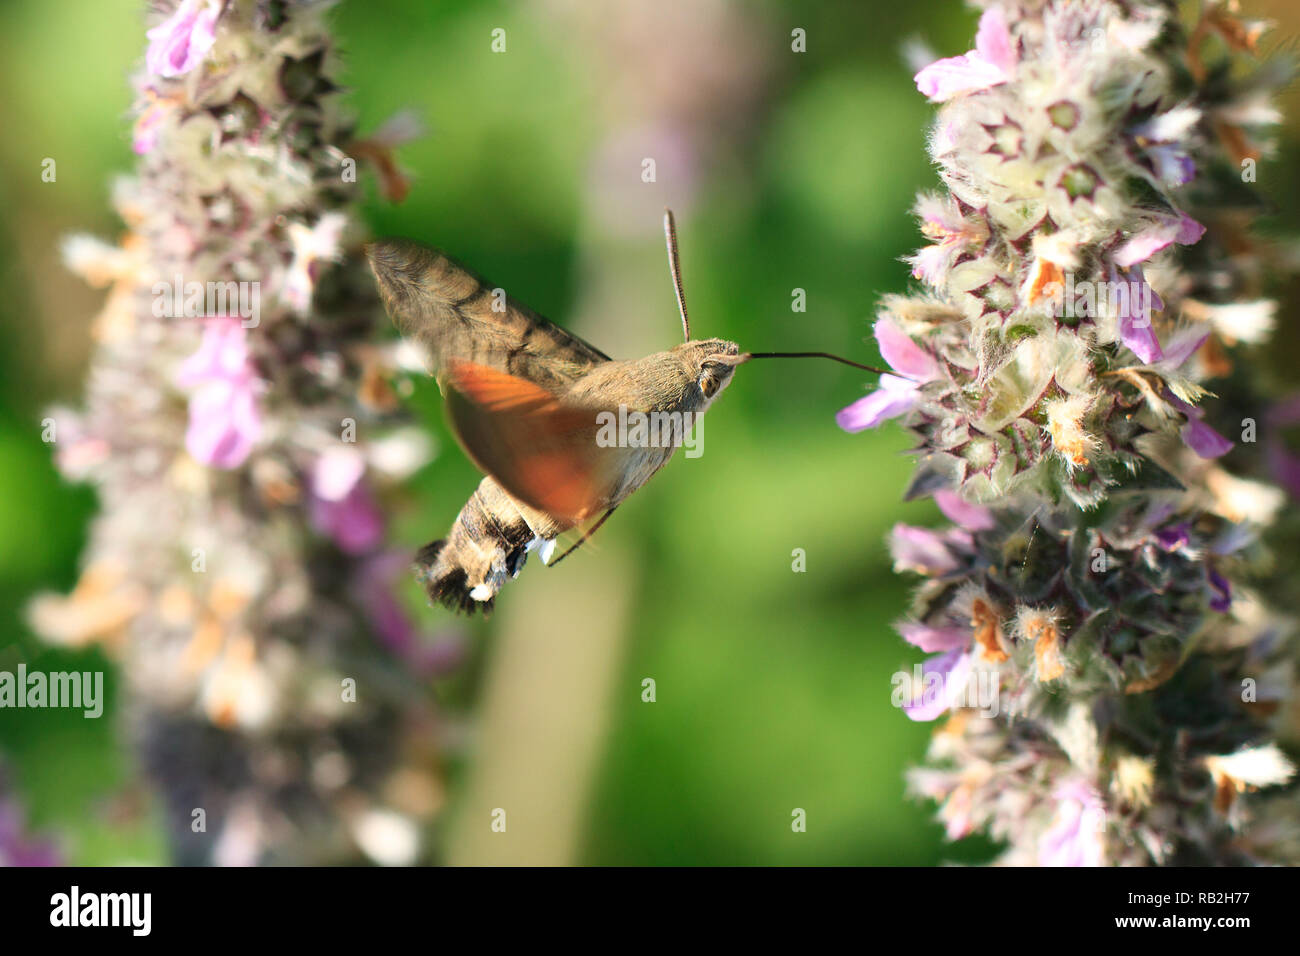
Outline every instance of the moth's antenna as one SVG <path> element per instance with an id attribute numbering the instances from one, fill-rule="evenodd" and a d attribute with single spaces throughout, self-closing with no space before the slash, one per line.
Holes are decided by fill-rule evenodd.
<path id="1" fill-rule="evenodd" d="M 682 321 L 685 341 L 690 341 L 689 321 L 682 282 L 680 264 L 674 218 L 670 209 L 665 209 L 664 227 L 671 275 Z"/>
<path id="2" fill-rule="evenodd" d="M 894 374 L 886 370 L 855 362 L 839 356 L 823 352 L 769 352 L 767 353 L 746 353 L 740 357 L 742 362 L 752 359 L 765 358 L 795 358 L 818 357 L 828 359 L 878 374 Z"/>

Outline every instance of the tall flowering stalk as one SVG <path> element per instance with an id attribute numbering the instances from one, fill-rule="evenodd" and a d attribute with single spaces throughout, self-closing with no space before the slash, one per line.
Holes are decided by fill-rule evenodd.
<path id="1" fill-rule="evenodd" d="M 974 50 L 922 68 L 916 86 L 940 107 L 929 145 L 945 190 L 917 201 L 926 245 L 909 260 L 924 291 L 883 301 L 874 334 L 894 374 L 838 416 L 850 432 L 899 416 L 918 439 L 919 466 L 908 497 L 932 495 L 953 525 L 943 530 L 897 526 L 889 541 L 897 569 L 925 577 L 899 633 L 931 656 L 912 679 L 897 680 L 896 701 L 913 720 L 947 719 L 933 737 L 926 765 L 910 774 L 912 790 L 938 801 L 949 838 L 984 830 L 1006 845 L 1003 862 L 1057 865 L 1295 862 L 1300 849 L 1289 746 L 1295 742 L 1292 627 L 1265 604 L 1256 586 L 1268 555 L 1260 536 L 1283 501 L 1280 491 L 1237 473 L 1260 471 L 1254 424 L 1267 413 L 1229 350 L 1264 341 L 1275 310 L 1260 288 L 1270 253 L 1246 231 L 1262 137 L 1278 118 L 1268 99 L 1286 71 L 1251 63 L 1262 24 L 1240 20 L 1231 4 L 1205 0 L 1188 30 L 1172 2 L 1088 0 L 997 2 L 984 3 Z M 1215 398 L 1216 377 L 1234 401 Z"/>
<path id="2" fill-rule="evenodd" d="M 422 826 L 441 803 L 437 723 L 424 678 L 448 662 L 445 648 L 422 642 L 391 588 L 405 577 L 406 556 L 390 550 L 376 495 L 429 457 L 423 440 L 401 426 L 389 380 L 396 356 L 375 341 L 382 317 L 356 247 L 354 156 L 376 160 L 390 193 L 405 189 L 387 150 L 410 132 L 404 120 L 361 142 L 335 106 L 336 56 L 323 16 L 330 3 L 283 0 L 170 0 L 153 4 L 144 68 L 134 77 L 136 175 L 117 183 L 113 200 L 127 227 L 119 245 L 75 236 L 65 249 L 72 268 L 111 291 L 100 319 L 83 412 L 55 412 L 55 454 L 66 476 L 95 483 L 101 498 L 79 584 L 70 596 L 40 596 L 30 608 L 33 626 L 54 643 L 105 642 L 118 657 L 127 687 L 128 724 L 145 769 L 160 789 L 177 860 L 185 862 L 413 861 L 428 853 Z"/>

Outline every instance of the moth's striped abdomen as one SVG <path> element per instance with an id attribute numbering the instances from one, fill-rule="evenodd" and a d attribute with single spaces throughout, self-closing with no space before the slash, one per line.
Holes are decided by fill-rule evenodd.
<path id="1" fill-rule="evenodd" d="M 555 536 L 566 529 L 553 519 L 515 501 L 490 478 L 484 478 L 457 517 L 448 536 L 425 546 L 416 556 L 416 571 L 430 598 L 453 610 L 469 613 L 479 610 L 490 613 L 496 595 L 507 580 L 518 575 L 531 549 L 538 547 L 546 558 L 553 547 Z"/>

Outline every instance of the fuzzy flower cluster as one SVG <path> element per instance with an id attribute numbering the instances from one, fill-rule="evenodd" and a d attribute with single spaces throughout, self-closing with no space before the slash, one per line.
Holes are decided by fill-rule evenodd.
<path id="1" fill-rule="evenodd" d="M 1251 584 L 1270 557 L 1263 534 L 1284 502 L 1282 491 L 1244 474 L 1262 471 L 1254 427 L 1266 410 L 1247 382 L 1233 385 L 1234 401 L 1216 400 L 1209 382 L 1234 375 L 1233 349 L 1265 341 L 1276 309 L 1261 288 L 1269 254 L 1247 231 L 1257 161 L 1277 114 L 1268 101 L 1285 72 L 1252 60 L 1263 25 L 1240 19 L 1230 4 L 1207 0 L 1193 25 L 1179 22 L 1174 4 L 1152 0 L 994 0 L 984 5 L 974 50 L 929 64 L 915 76 L 919 91 L 941 105 L 929 145 L 945 191 L 919 198 L 917 212 L 928 244 L 909 259 L 922 292 L 884 299 L 874 333 L 892 371 L 874 391 L 838 414 L 841 427 L 854 432 L 897 417 L 917 436 L 920 461 L 908 498 L 932 495 L 953 525 L 940 530 L 899 525 L 889 541 L 897 570 L 925 576 L 899 633 L 931 657 L 896 690 L 897 702 L 913 720 L 947 718 L 911 781 L 914 791 L 937 800 L 950 839 L 983 829 L 1006 844 L 1005 862 L 1051 865 L 1238 863 L 1289 859 L 1300 824 L 1293 800 L 1277 799 L 1293 776 L 1295 652 L 1289 625 Z"/>
<path id="2" fill-rule="evenodd" d="M 128 688 L 127 724 L 143 765 L 161 792 L 178 862 L 229 864 L 369 860 L 401 864 L 427 855 L 423 826 L 440 806 L 439 726 L 426 678 L 454 664 L 455 644 L 419 635 L 396 593 L 409 557 L 390 546 L 377 496 L 430 458 L 429 441 L 401 421 L 391 380 L 401 355 L 378 341 L 382 315 L 357 250 L 355 157 L 373 160 L 390 195 L 405 191 L 389 150 L 413 132 L 404 118 L 360 141 L 335 106 L 336 53 L 323 20 L 328 3 L 256 0 L 171 0 L 153 5 L 143 69 L 135 76 L 137 173 L 116 183 L 113 201 L 127 228 L 117 245 L 79 235 L 65 245 L 69 266 L 110 293 L 99 319 L 83 411 L 52 412 L 56 461 L 67 478 L 93 482 L 102 501 L 73 593 L 39 596 L 29 609 L 33 627 L 52 642 L 76 646 L 98 640 L 117 656 Z"/>

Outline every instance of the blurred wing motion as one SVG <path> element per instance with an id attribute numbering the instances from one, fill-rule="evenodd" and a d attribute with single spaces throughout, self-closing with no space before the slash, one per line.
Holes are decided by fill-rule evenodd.
<path id="1" fill-rule="evenodd" d="M 507 297 L 502 290 L 493 288 L 440 252 L 404 238 L 377 241 L 366 248 L 385 306 L 404 336 L 420 348 L 424 362 L 445 388 L 446 371 L 452 362 L 464 361 L 508 374 L 553 390 L 560 390 L 609 357 L 586 342 Z"/>
<path id="2" fill-rule="evenodd" d="M 447 537 L 427 544 L 416 557 L 415 569 L 430 598 L 460 612 L 489 611 L 503 583 L 517 575 L 531 550 L 539 547 L 544 561 L 554 548 L 556 536 L 611 506 L 612 498 L 630 492 L 624 466 L 629 450 L 598 445 L 597 409 L 567 403 L 559 397 L 596 366 L 611 361 L 601 351 L 506 297 L 436 250 L 400 238 L 373 243 L 366 251 L 385 306 L 407 341 L 414 343 L 443 391 L 452 425 L 468 455 L 487 474 L 458 515 Z M 661 459 L 639 470 L 651 473 Z"/>
<path id="3" fill-rule="evenodd" d="M 542 387 L 518 377 L 467 361 L 452 361 L 447 368 L 447 406 L 451 422 L 464 449 L 477 466 L 520 502 L 574 525 L 607 508 L 619 488 L 626 465 L 627 450 L 597 444 L 599 409 L 570 405 Z"/>

